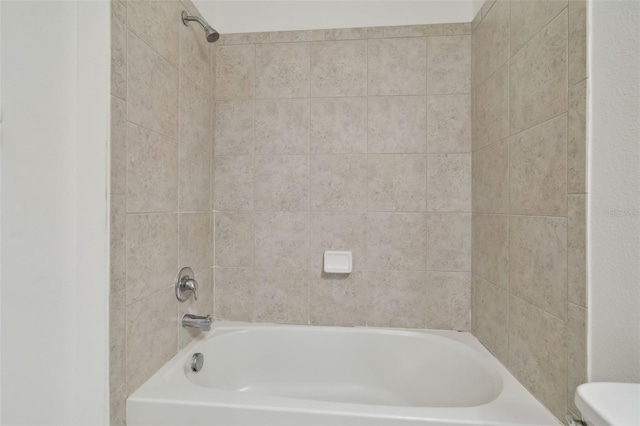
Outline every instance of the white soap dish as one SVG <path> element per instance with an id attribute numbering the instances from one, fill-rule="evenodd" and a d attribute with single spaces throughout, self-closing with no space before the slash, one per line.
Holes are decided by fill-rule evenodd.
<path id="1" fill-rule="evenodd" d="M 324 272 L 329 273 L 340 273 L 347 274 L 352 272 L 352 251 L 324 251 Z"/>

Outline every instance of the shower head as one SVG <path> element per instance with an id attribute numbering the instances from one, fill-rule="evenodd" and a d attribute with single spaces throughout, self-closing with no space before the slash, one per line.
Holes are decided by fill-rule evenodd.
<path id="1" fill-rule="evenodd" d="M 213 43 L 217 41 L 220 36 L 218 32 L 213 28 L 205 21 L 197 16 L 193 16 L 189 15 L 186 11 L 182 11 L 181 16 L 183 24 L 188 27 L 188 21 L 194 21 L 200 24 L 203 28 L 205 30 L 206 38 L 209 43 Z"/>

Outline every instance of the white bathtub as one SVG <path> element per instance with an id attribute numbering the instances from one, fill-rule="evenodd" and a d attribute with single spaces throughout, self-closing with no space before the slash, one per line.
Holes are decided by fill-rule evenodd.
<path id="1" fill-rule="evenodd" d="M 557 420 L 507 372 L 471 334 L 451 331 L 401 330 L 225 323 L 217 323 L 203 338 L 190 344 L 127 399 L 127 422 L 129 426 L 148 425 L 333 425 L 558 425 Z M 204 367 L 198 372 L 191 371 L 191 356 L 197 352 L 204 354 Z"/>

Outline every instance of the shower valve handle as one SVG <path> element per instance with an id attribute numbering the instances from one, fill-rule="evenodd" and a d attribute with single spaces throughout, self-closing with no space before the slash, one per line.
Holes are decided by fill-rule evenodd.
<path id="1" fill-rule="evenodd" d="M 176 297 L 180 302 L 184 302 L 188 300 L 191 292 L 193 294 L 194 300 L 198 301 L 198 284 L 194 278 L 194 274 L 192 269 L 188 267 L 185 267 L 181 269 L 176 277 L 175 284 L 175 293 Z"/>

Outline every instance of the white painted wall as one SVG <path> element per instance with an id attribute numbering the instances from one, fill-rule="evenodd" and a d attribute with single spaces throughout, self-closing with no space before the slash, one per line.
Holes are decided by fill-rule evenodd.
<path id="1" fill-rule="evenodd" d="M 108 2 L 1 1 L 1 106 L 3 113 L 1 128 L 1 271 L 0 275 L 1 309 L 1 422 L 6 425 L 37 424 L 47 425 L 106 424 L 108 420 L 108 218 L 107 200 L 110 47 Z"/>
<path id="2" fill-rule="evenodd" d="M 640 382 L 640 1 L 595 1 L 590 2 L 590 143 L 590 198 L 588 211 L 589 253 L 589 381 L 611 381 Z"/>
<path id="3" fill-rule="evenodd" d="M 296 0 L 288 1 L 258 0 L 254 1 L 240 0 L 229 1 L 219 0 L 194 0 L 194 3 L 209 23 L 222 33 L 274 31 L 401 25 L 470 22 L 482 5 L 483 0 L 370 0 L 366 1 L 336 0 Z"/>

